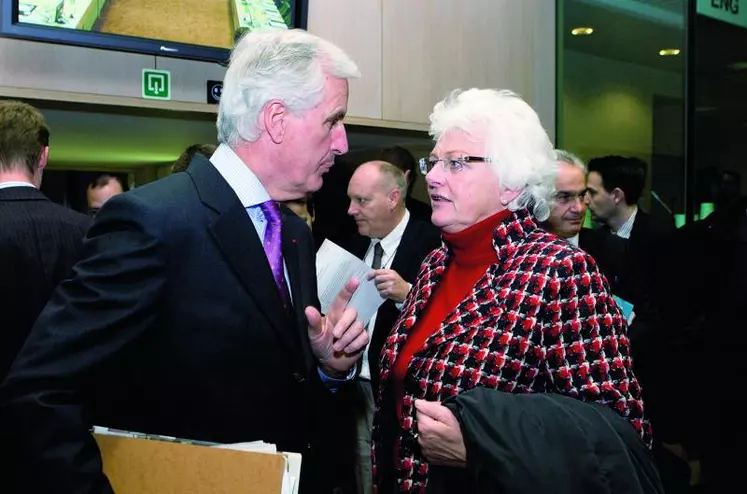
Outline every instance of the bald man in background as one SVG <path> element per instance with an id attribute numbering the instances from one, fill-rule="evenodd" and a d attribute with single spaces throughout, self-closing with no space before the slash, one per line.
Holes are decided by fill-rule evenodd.
<path id="1" fill-rule="evenodd" d="M 354 415 L 356 451 L 357 455 L 355 469 L 358 494 L 369 494 L 372 488 L 371 469 L 371 430 L 373 418 L 374 397 L 373 392 L 378 386 L 379 374 L 379 355 L 386 339 L 397 318 L 422 262 L 429 252 L 440 246 L 440 233 L 431 223 L 414 219 L 405 205 L 408 183 L 405 173 L 390 163 L 383 161 L 370 161 L 359 166 L 351 178 L 347 190 L 350 201 L 348 213 L 356 222 L 359 233 L 342 246 L 371 266 L 370 279 L 374 279 L 380 294 L 386 300 L 368 324 L 370 343 L 363 356 L 356 387 L 350 390 L 350 405 L 348 409 Z"/>

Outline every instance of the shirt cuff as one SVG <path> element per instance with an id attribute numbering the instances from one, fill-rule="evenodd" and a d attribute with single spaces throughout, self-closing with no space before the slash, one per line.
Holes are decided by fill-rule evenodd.
<path id="1" fill-rule="evenodd" d="M 350 381 L 355 378 L 357 368 L 354 365 L 347 376 L 341 379 L 333 378 L 328 376 L 322 371 L 321 366 L 317 368 L 318 372 L 323 384 L 333 393 L 337 392 L 339 385 Z"/>
<path id="2" fill-rule="evenodd" d="M 406 296 L 405 301 L 404 301 L 400 303 L 395 303 L 395 306 L 397 310 L 401 312 L 403 308 L 407 298 Z M 412 284 L 410 283 L 408 283 L 408 295 L 409 293 L 409 292 L 412 288 Z"/>

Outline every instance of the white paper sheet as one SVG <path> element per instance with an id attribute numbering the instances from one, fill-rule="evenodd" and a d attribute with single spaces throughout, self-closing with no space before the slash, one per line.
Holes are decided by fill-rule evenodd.
<path id="1" fill-rule="evenodd" d="M 302 459 L 302 455 L 298 453 L 282 452 L 278 453 L 275 444 L 267 443 L 259 441 L 241 443 L 225 444 L 218 445 L 213 447 L 219 448 L 259 453 L 280 454 L 285 458 L 285 470 L 282 479 L 281 490 L 281 494 L 298 494 Z"/>
<path id="2" fill-rule="evenodd" d="M 332 302 L 350 278 L 355 277 L 361 282 L 359 286 L 348 305 L 356 309 L 358 313 L 358 318 L 366 326 L 381 305 L 385 300 L 379 293 L 373 280 L 367 280 L 367 276 L 371 272 L 371 268 L 358 258 L 352 254 L 329 240 L 325 240 L 317 252 L 316 263 L 318 289 L 322 312 L 326 314 Z"/>

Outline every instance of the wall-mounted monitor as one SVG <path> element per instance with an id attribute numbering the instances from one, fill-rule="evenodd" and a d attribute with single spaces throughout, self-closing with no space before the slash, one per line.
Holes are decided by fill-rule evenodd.
<path id="1" fill-rule="evenodd" d="M 0 0 L 0 36 L 140 53 L 220 62 L 226 60 L 238 34 L 247 30 L 305 28 L 308 10 L 308 0 Z"/>

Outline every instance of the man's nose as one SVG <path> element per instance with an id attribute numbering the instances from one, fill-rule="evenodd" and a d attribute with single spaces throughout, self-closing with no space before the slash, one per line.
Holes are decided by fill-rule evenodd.
<path id="1" fill-rule="evenodd" d="M 574 212 L 575 213 L 579 213 L 579 214 L 584 212 L 587 206 L 585 199 L 582 195 L 581 197 L 579 197 L 575 198 L 570 208 L 570 210 Z"/>
<path id="2" fill-rule="evenodd" d="M 346 130 L 343 123 L 341 123 L 332 130 L 332 148 L 335 154 L 343 154 L 347 153 L 349 148 L 347 139 Z"/>

